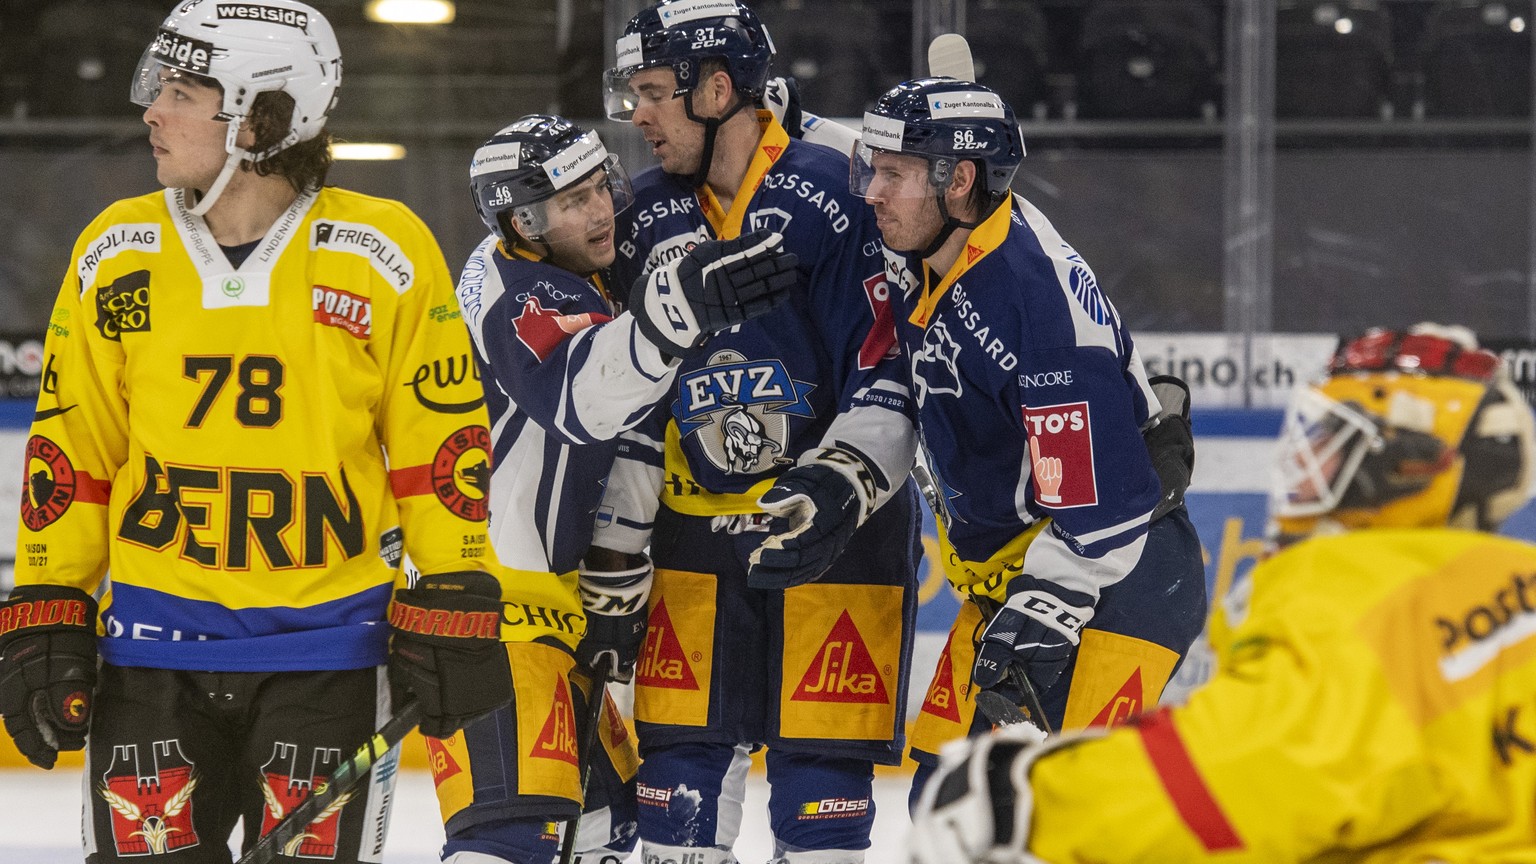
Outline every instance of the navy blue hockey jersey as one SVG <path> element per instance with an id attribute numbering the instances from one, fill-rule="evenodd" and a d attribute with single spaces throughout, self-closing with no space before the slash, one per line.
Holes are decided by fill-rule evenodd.
<path id="1" fill-rule="evenodd" d="M 661 410 L 626 440 L 600 519 L 599 544 L 636 552 L 648 534 L 658 495 L 674 511 L 704 517 L 762 513 L 756 502 L 780 473 L 830 446 L 857 454 L 875 476 L 864 502 L 869 510 L 882 503 L 908 478 L 915 450 L 910 393 L 900 362 L 878 231 L 868 206 L 848 191 L 846 159 L 827 148 L 791 140 L 767 111 L 758 112 L 765 132 L 728 213 L 707 187 L 698 190 L 654 167 L 635 178 L 635 206 L 618 217 L 615 280 L 622 285 L 683 254 L 702 239 L 731 239 L 751 230 L 772 229 L 784 235 L 784 248 L 798 255 L 801 283 L 775 311 L 717 335 L 683 364 Z"/>
<path id="2" fill-rule="evenodd" d="M 888 272 L 898 308 L 898 331 L 910 365 L 925 461 L 934 473 L 941 499 L 940 527 L 946 573 L 955 586 L 1002 598 L 1005 582 L 1021 572 L 1097 599 L 1101 589 L 1122 579 L 1139 560 L 1152 510 L 1161 489 L 1140 431 L 1159 408 L 1129 334 L 1085 262 L 1032 204 L 1017 195 L 974 230 L 949 273 L 935 274 L 918 258 L 887 252 Z"/>
<path id="3" fill-rule="evenodd" d="M 482 242 L 467 262 L 456 292 L 472 335 L 490 417 L 494 456 L 490 506 L 490 528 L 493 545 L 503 564 L 526 571 L 574 572 L 591 540 L 594 520 L 617 445 L 614 438 L 644 418 L 669 390 L 677 365 L 659 352 L 640 332 L 631 314 L 619 314 L 599 275 L 587 279 L 517 251 L 508 253 L 492 235 Z"/>

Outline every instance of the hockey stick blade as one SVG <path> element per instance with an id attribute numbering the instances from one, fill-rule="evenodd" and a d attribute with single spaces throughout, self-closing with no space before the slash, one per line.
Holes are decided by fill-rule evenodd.
<path id="1" fill-rule="evenodd" d="M 975 82 L 976 76 L 971 51 L 964 36 L 953 33 L 944 33 L 934 38 L 928 49 L 929 75 L 937 77 L 949 77 L 964 81 Z"/>
<path id="2" fill-rule="evenodd" d="M 583 731 L 578 753 L 582 798 L 580 807 L 585 807 L 586 796 L 598 739 L 597 731 L 606 697 L 606 683 L 611 664 L 609 655 L 602 655 L 599 664 L 592 672 L 593 677 L 587 726 Z M 579 830 L 581 814 L 580 808 L 577 815 L 568 821 L 560 849 L 559 864 L 573 864 L 576 838 Z"/>
<path id="3" fill-rule="evenodd" d="M 419 703 L 411 698 L 376 733 L 341 764 L 323 786 L 315 790 L 257 842 L 236 864 L 268 864 L 284 852 L 288 845 L 307 831 L 311 824 L 336 800 L 366 781 L 375 765 L 398 744 L 420 723 L 422 712 Z"/>
<path id="4" fill-rule="evenodd" d="M 1022 724 L 1033 724 L 1029 717 L 1022 709 L 1000 694 L 991 690 L 982 690 L 977 693 L 975 700 L 978 708 L 993 726 L 1008 726 Z"/>

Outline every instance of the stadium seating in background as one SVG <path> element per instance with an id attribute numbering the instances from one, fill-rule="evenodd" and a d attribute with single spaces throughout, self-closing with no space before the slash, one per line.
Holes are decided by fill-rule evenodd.
<path id="1" fill-rule="evenodd" d="M 1141 119 L 1214 118 L 1219 98 L 1220 47 L 1224 38 L 1217 4 L 1195 0 L 1102 0 L 1090 3 L 1084 16 L 1078 50 L 1078 116 L 1097 119 Z"/>
<path id="2" fill-rule="evenodd" d="M 1389 13 L 1375 0 L 1281 0 L 1277 9 L 1276 90 L 1276 116 L 1280 118 L 1391 118 L 1393 109 L 1390 94 L 1393 62 L 1392 29 Z"/>
<path id="3" fill-rule="evenodd" d="M 1049 38 L 1046 18 L 1039 4 L 1033 0 L 971 0 L 966 11 L 966 35 L 971 48 L 979 82 L 998 92 L 1015 110 L 1021 119 L 1044 119 L 1048 112 L 1049 90 L 1046 77 L 1050 61 Z"/>
<path id="4" fill-rule="evenodd" d="M 1532 12 L 1531 0 L 1458 0 L 1454 2 L 1436 2 L 1431 8 L 1425 23 L 1421 54 L 1423 112 L 1426 117 L 1508 117 L 1529 116 L 1531 102 Z"/>
<path id="5" fill-rule="evenodd" d="M 892 63 L 879 48 L 880 20 L 871 3 L 857 0 L 776 0 L 751 4 L 770 33 L 777 53 L 774 62 L 775 74 L 794 77 L 805 109 L 828 117 L 861 117 L 866 107 L 900 75 L 892 69 L 905 69 L 909 64 L 906 55 Z"/>

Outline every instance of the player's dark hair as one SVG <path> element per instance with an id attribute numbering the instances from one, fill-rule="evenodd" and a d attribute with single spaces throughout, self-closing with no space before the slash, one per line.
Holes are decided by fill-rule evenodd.
<path id="1" fill-rule="evenodd" d="M 259 176 L 277 175 L 288 181 L 296 192 L 317 191 L 322 187 L 333 161 L 330 148 L 331 134 L 323 130 L 317 137 L 290 146 L 266 159 L 248 166 Z M 253 102 L 249 122 L 256 139 L 251 150 L 258 153 L 275 144 L 288 134 L 295 103 L 293 97 L 283 91 L 269 91 L 258 94 Z"/>

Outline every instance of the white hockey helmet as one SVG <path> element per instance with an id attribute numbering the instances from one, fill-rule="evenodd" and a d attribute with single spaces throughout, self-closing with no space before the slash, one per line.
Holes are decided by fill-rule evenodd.
<path id="1" fill-rule="evenodd" d="M 341 52 L 330 24 L 318 10 L 295 0 L 261 0 L 257 2 L 216 2 L 212 0 L 185 0 L 165 20 L 155 38 L 142 57 L 129 94 L 133 102 L 148 107 L 160 92 L 159 68 L 167 67 L 216 80 L 224 90 L 220 119 L 246 119 L 259 92 L 284 91 L 296 102 L 288 134 L 255 161 L 320 134 L 334 105 L 341 80 Z"/>

